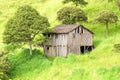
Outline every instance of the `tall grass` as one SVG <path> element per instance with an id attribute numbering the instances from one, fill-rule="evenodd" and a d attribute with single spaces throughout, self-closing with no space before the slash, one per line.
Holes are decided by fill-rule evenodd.
<path id="1" fill-rule="evenodd" d="M 50 61 L 44 57 L 41 51 L 36 49 L 33 50 L 33 56 L 30 56 L 29 53 L 29 49 L 22 49 L 14 51 L 14 54 L 12 54 L 12 53 L 8 55 L 8 56 L 10 60 L 11 65 L 10 74 L 9 73 L 10 78 L 14 78 L 23 77 L 27 79 L 27 78 L 36 76 L 37 75 L 38 75 L 43 71 L 48 69 L 51 65 L 51 61 Z"/>

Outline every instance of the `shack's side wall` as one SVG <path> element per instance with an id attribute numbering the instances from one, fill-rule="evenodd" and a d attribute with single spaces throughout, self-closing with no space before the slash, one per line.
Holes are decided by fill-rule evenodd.
<path id="1" fill-rule="evenodd" d="M 83 29 L 83 34 L 81 34 L 81 39 L 82 43 L 81 41 L 81 46 L 92 46 L 93 44 L 92 37 L 93 39 L 93 34 L 88 31 L 89 30 Z"/>
<path id="2" fill-rule="evenodd" d="M 45 55 L 48 56 L 66 56 L 67 54 L 67 34 L 51 34 L 50 37 L 49 41 L 47 42 L 49 43 L 44 44 Z"/>
<path id="3" fill-rule="evenodd" d="M 79 45 L 80 41 L 80 34 L 75 32 L 77 31 L 76 30 L 72 30 L 74 31 L 69 32 L 68 37 L 67 41 L 68 39 L 68 53 L 74 53 L 75 54 L 80 53 L 80 43 Z"/>
<path id="4" fill-rule="evenodd" d="M 93 34 L 91 33 L 87 30 L 80 26 L 81 27 L 79 27 L 74 30 L 70 32 L 69 31 L 68 37 L 67 41 L 68 39 L 68 52 L 71 53 L 76 53 L 74 54 L 80 53 L 80 46 L 92 46 L 93 45 L 92 38 Z"/>

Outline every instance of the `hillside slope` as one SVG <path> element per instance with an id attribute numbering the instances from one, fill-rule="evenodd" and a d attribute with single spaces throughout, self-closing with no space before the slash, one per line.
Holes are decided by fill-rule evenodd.
<path id="1" fill-rule="evenodd" d="M 58 57 L 53 59 L 44 57 L 43 52 L 40 48 L 40 50 L 33 50 L 34 56 L 31 58 L 29 55 L 28 49 L 20 49 L 16 50 L 8 55 L 11 65 L 11 69 L 9 75 L 11 79 L 16 80 L 120 80 L 120 53 L 115 50 L 114 48 L 114 44 L 120 43 L 120 37 L 119 39 L 120 33 L 120 22 L 118 22 L 117 29 L 114 24 L 110 24 L 109 29 L 110 33 L 108 38 L 105 37 L 105 25 L 101 24 L 95 24 L 93 21 L 94 19 L 101 10 L 111 10 L 115 12 L 118 16 L 120 19 L 120 12 L 118 8 L 114 2 L 108 3 L 107 0 L 85 0 L 89 2 L 89 3 L 86 7 L 81 6 L 81 7 L 89 18 L 87 23 L 81 23 L 94 32 L 94 42 L 95 48 L 91 53 L 87 53 L 84 55 L 74 55 L 72 54 L 68 55 L 68 58 Z M 0 0 L 0 42 L 1 48 L 4 46 L 2 42 L 2 33 L 4 29 L 4 26 L 8 19 L 12 17 L 19 6 L 26 5 L 30 5 L 39 11 L 40 14 L 45 16 L 48 17 L 50 24 L 51 22 L 51 27 L 53 27 L 58 24 L 60 24 L 60 22 L 56 20 L 56 12 L 61 8 L 65 6 L 75 6 L 71 3 L 63 5 L 61 2 L 62 0 L 12 0 Z"/>

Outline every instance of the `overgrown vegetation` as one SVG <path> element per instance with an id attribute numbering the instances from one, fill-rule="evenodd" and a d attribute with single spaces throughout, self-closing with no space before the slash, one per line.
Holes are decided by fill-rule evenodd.
<path id="1" fill-rule="evenodd" d="M 25 79 L 31 79 L 33 77 L 37 76 L 43 72 L 43 71 L 48 69 L 51 65 L 51 61 L 50 61 L 46 58 L 43 56 L 43 52 L 37 49 L 33 49 L 33 54 L 32 58 L 30 55 L 29 57 L 29 49 L 25 48 L 27 49 L 18 49 L 15 51 L 13 52 L 18 53 L 17 55 L 9 54 L 8 56 L 10 60 L 11 66 L 12 66 L 9 72 L 9 75 L 10 77 L 15 79 L 19 77 L 25 77 Z M 25 76 L 26 74 L 26 78 Z"/>
<path id="2" fill-rule="evenodd" d="M 115 47 L 115 44 L 119 44 L 120 42 L 119 35 L 120 37 L 120 22 L 118 21 L 118 24 L 116 29 L 114 25 L 115 24 L 110 24 L 109 27 L 109 36 L 107 39 L 104 34 L 105 30 L 104 24 L 94 23 L 94 19 L 100 11 L 105 10 L 111 10 L 118 16 L 118 20 L 120 17 L 119 16 L 120 10 L 119 12 L 118 7 L 115 2 L 116 1 L 112 1 L 108 3 L 108 0 L 86 0 L 89 4 L 84 7 L 80 6 L 76 6 L 82 9 L 85 13 L 88 18 L 88 22 L 82 23 L 81 21 L 80 23 L 88 28 L 94 32 L 94 42 L 95 48 L 91 53 L 87 53 L 83 55 L 75 55 L 71 54 L 66 58 L 60 57 L 54 58 L 50 58 L 44 57 L 42 49 L 38 50 L 40 48 L 36 49 L 33 49 L 33 55 L 31 58 L 29 55 L 29 49 L 22 48 L 13 50 L 14 51 L 9 51 L 10 49 L 12 50 L 8 44 L 7 48 L 9 52 L 8 57 L 10 61 L 11 67 L 9 74 L 10 79 L 17 80 L 68 80 L 85 80 L 89 79 L 94 80 L 119 80 L 120 78 L 120 55 L 119 51 L 116 51 L 116 49 L 119 50 L 119 46 Z M 4 25 L 6 24 L 7 20 L 13 16 L 19 6 L 28 5 L 28 4 L 37 10 L 42 15 L 48 17 L 48 19 L 52 27 L 56 26 L 56 25 L 60 24 L 60 22 L 56 20 L 57 16 L 57 11 L 64 7 L 73 5 L 70 3 L 66 4 L 62 4 L 62 0 L 57 0 L 59 1 L 53 0 L 25 0 L 15 0 L 17 1 L 9 0 L 0 1 L 0 12 L 3 14 L 0 14 L 0 42 L 1 46 L 0 47 L 3 47 L 2 39 L 1 36 L 4 29 Z M 44 1 L 43 3 L 40 1 Z"/>
<path id="3" fill-rule="evenodd" d="M 0 79 L 4 80 L 8 80 L 9 79 L 8 76 L 8 72 L 10 68 L 10 65 L 8 60 L 6 56 L 4 56 L 6 55 L 2 53 L 4 52 L 0 52 Z"/>

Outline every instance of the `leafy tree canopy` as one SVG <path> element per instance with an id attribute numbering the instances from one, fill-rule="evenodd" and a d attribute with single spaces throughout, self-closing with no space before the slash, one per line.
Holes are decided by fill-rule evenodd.
<path id="1" fill-rule="evenodd" d="M 87 21 L 87 18 L 83 10 L 80 9 L 75 7 L 64 7 L 57 12 L 57 16 L 58 20 L 59 20 L 64 24 L 71 24 L 81 21 Z"/>
<path id="2" fill-rule="evenodd" d="M 40 15 L 39 14 L 35 9 L 30 6 L 26 5 L 27 6 L 23 6 L 19 8 L 18 9 L 14 16 L 12 17 L 14 18 L 9 19 L 9 20 L 6 25 L 5 28 L 3 35 L 3 39 L 4 43 L 8 43 L 6 44 L 13 43 L 29 43 L 31 49 L 33 47 L 31 46 L 33 41 L 34 41 L 35 37 L 43 31 L 49 26 L 49 23 L 47 18 Z M 32 50 L 31 53 L 32 55 Z"/>
<path id="3" fill-rule="evenodd" d="M 89 3 L 85 2 L 85 0 L 63 0 L 63 3 L 66 3 L 73 2 L 76 6 L 81 5 L 85 5 Z"/>
<path id="4" fill-rule="evenodd" d="M 101 11 L 95 20 L 98 22 L 106 24 L 106 36 L 108 36 L 108 24 L 111 23 L 117 23 L 118 19 L 117 15 L 114 14 L 114 12 L 107 10 L 103 10 L 105 11 Z"/>
<path id="5" fill-rule="evenodd" d="M 118 21 L 118 19 L 117 15 L 114 14 L 114 12 L 107 10 L 103 10 L 105 11 L 101 11 L 97 17 L 96 20 L 97 22 L 104 23 L 109 22 L 114 23 Z"/>

